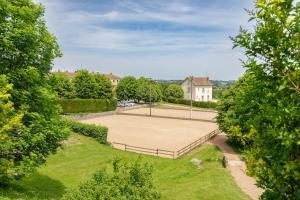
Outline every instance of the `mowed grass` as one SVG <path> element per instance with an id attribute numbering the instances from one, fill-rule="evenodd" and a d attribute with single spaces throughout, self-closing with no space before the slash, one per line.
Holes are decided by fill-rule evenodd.
<path id="1" fill-rule="evenodd" d="M 213 145 L 204 145 L 184 157 L 180 159 L 174 160 L 121 151 L 105 145 L 101 145 L 92 139 L 81 135 L 73 134 L 66 143 L 65 147 L 56 154 L 49 157 L 46 164 L 42 166 L 33 174 L 21 180 L 13 182 L 9 187 L 0 189 L 0 199 L 58 199 L 65 193 L 68 188 L 76 187 L 81 182 L 90 179 L 93 173 L 101 168 L 105 168 L 111 171 L 113 158 L 120 157 L 129 160 L 134 160 L 141 156 L 143 161 L 151 163 L 154 167 L 153 179 L 157 189 L 162 195 L 162 199 L 169 200 L 200 200 L 249 200 L 249 197 L 242 193 L 235 183 L 228 170 L 222 167 L 222 153 Z M 193 158 L 201 159 L 203 162 L 200 169 L 189 161 Z"/>

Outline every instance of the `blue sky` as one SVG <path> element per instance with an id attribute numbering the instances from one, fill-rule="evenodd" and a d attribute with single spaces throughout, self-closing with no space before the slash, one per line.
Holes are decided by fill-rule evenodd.
<path id="1" fill-rule="evenodd" d="M 252 7 L 252 0 L 118 0 L 35 0 L 45 5 L 46 9 L 46 19 L 49 29 L 57 38 L 64 56 L 55 60 L 54 65 L 54 70 L 65 70 L 74 71 L 78 69 L 86 69 L 106 73 L 111 72 L 121 76 L 130 75 L 151 77 L 155 79 L 182 79 L 188 75 L 201 76 L 209 75 L 212 79 L 220 79 L 224 80 L 235 79 L 242 75 L 243 71 L 239 59 L 243 57 L 240 49 L 232 50 L 232 43 L 228 37 L 237 34 L 240 25 L 247 26 L 247 15 L 243 9 Z"/>

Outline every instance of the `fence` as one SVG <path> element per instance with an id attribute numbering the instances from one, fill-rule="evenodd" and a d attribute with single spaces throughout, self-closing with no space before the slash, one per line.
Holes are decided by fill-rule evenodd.
<path id="1" fill-rule="evenodd" d="M 220 131 L 221 130 L 217 129 L 202 137 L 177 151 L 172 151 L 160 149 L 156 149 L 141 147 L 129 145 L 121 143 L 113 142 L 114 145 L 119 145 L 124 146 L 124 150 L 127 151 L 139 152 L 148 154 L 152 155 L 161 156 L 166 156 L 170 157 L 174 159 L 182 156 L 199 146 L 206 142 L 213 137 L 220 133 Z"/>
<path id="2" fill-rule="evenodd" d="M 200 145 L 204 143 L 221 132 L 219 129 L 217 129 L 204 136 L 195 141 L 188 145 L 177 151 L 177 157 L 179 157 L 189 152 L 194 149 Z"/>
<path id="3" fill-rule="evenodd" d="M 124 146 L 124 150 L 127 151 L 140 152 L 149 154 L 159 156 L 163 155 L 171 157 L 174 159 L 175 159 L 175 153 L 176 152 L 167 150 L 159 149 L 155 149 L 140 147 L 129 145 L 121 143 L 113 142 L 113 144 L 118 145 Z"/>

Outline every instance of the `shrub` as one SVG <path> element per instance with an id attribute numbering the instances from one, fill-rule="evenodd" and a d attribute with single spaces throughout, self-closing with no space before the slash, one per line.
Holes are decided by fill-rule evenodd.
<path id="1" fill-rule="evenodd" d="M 62 200 L 87 200 L 85 199 L 94 200 L 102 199 L 113 200 L 156 200 L 161 199 L 161 195 L 155 190 L 152 179 L 152 166 L 146 163 L 143 165 L 139 159 L 132 163 L 124 162 L 120 159 L 115 159 L 113 162 L 113 174 L 109 173 L 105 170 L 101 170 L 95 173 L 91 180 L 81 184 L 78 188 L 70 190 L 63 196 Z"/>
<path id="2" fill-rule="evenodd" d="M 215 108 L 217 107 L 217 103 L 213 102 L 203 102 L 193 101 L 193 105 L 194 107 L 205 108 Z M 183 99 L 171 98 L 164 98 L 162 99 L 166 102 L 173 103 L 177 104 L 190 105 L 190 100 Z"/>
<path id="3" fill-rule="evenodd" d="M 166 88 L 166 89 L 164 93 L 164 96 L 167 98 L 175 98 L 182 99 L 184 96 L 184 92 L 180 85 L 172 84 L 170 85 Z"/>
<path id="4" fill-rule="evenodd" d="M 92 124 L 86 124 L 74 121 L 68 120 L 68 124 L 72 131 L 73 131 L 76 133 L 77 133 L 90 137 L 95 138 L 99 143 L 103 144 L 107 144 L 107 137 L 108 129 L 105 127 Z"/>
<path id="5" fill-rule="evenodd" d="M 63 113 L 76 113 L 95 112 L 99 112 L 112 111 L 116 109 L 117 105 L 117 101 L 114 99 L 63 99 L 59 100 L 59 102 L 61 104 L 63 111 Z"/>

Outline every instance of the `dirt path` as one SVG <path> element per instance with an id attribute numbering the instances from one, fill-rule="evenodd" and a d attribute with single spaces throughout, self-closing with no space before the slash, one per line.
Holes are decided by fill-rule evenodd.
<path id="1" fill-rule="evenodd" d="M 228 139 L 226 135 L 222 134 L 220 134 L 213 138 L 211 142 L 216 145 L 223 151 L 225 158 L 227 161 L 227 166 L 235 180 L 237 184 L 241 189 L 244 192 L 249 195 L 252 199 L 257 200 L 261 194 L 262 194 L 263 190 L 255 185 L 256 182 L 254 178 L 246 175 L 246 167 L 245 162 L 241 161 L 238 154 L 226 143 L 227 138 Z"/>

